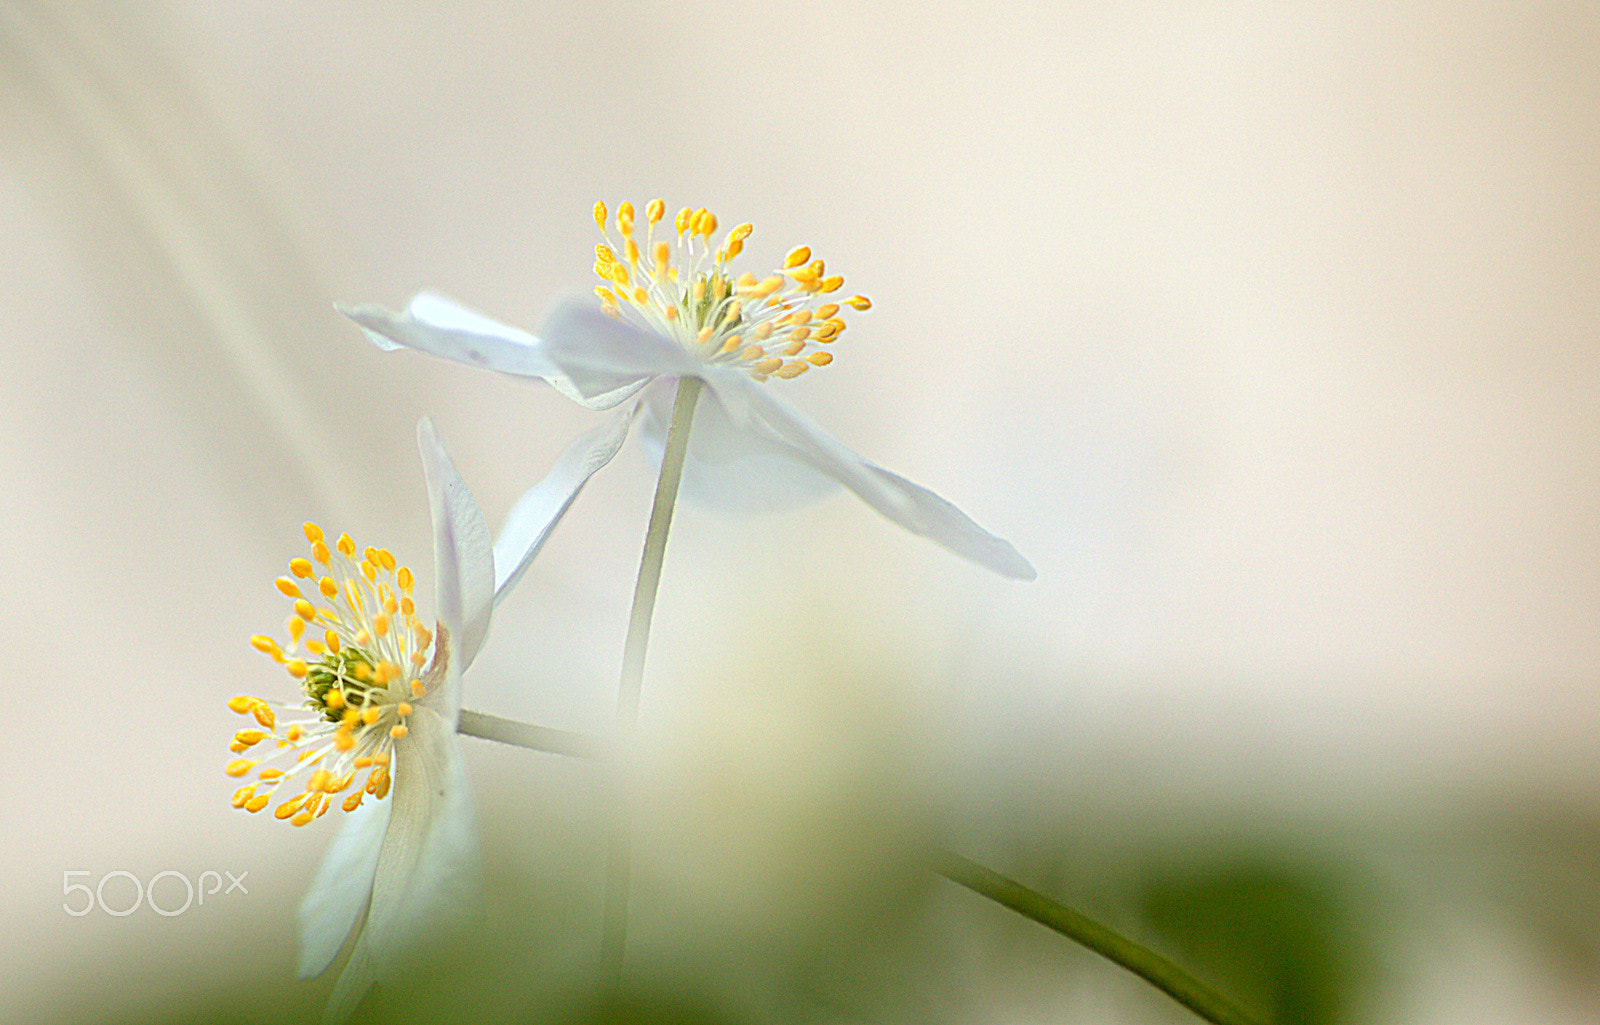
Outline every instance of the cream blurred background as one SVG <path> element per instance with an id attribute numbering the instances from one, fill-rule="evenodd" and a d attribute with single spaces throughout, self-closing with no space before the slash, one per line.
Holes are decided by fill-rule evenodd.
<path id="1" fill-rule="evenodd" d="M 1182 955 L 1173 909 L 1215 880 L 1277 879 L 1328 924 L 1340 996 L 1283 1020 L 1532 1023 L 1600 1020 L 1600 755 L 1594 739 L 1600 664 L 1600 331 L 1600 11 L 1592 4 L 497 5 L 156 3 L 131 7 L 0 3 L 0 271 L 5 534 L 0 563 L 16 600 L 0 625 L 13 668 L 5 771 L 0 1018 L 151 1021 L 315 1014 L 327 985 L 292 982 L 292 911 L 333 826 L 291 830 L 227 807 L 228 695 L 288 691 L 244 639 L 279 629 L 284 606 L 271 586 L 309 517 L 427 567 L 430 546 L 413 426 L 429 414 L 494 523 L 592 416 L 547 389 L 368 346 L 329 306 L 336 299 L 399 304 L 423 286 L 530 329 L 553 296 L 591 286 L 592 202 L 662 198 L 756 225 L 745 260 L 759 266 L 806 242 L 877 304 L 841 339 L 833 366 L 782 386 L 786 396 L 871 459 L 939 491 L 1031 558 L 1038 582 L 1007 583 L 897 531 L 848 496 L 751 519 L 685 505 L 674 527 L 644 697 L 651 772 L 636 937 L 640 957 L 693 980 L 731 1020 L 1174 1021 L 1183 1017 L 1113 969 L 946 886 L 910 880 L 911 940 L 875 969 L 831 934 L 881 853 L 922 829 Z M 652 476 L 633 445 L 591 485 L 501 615 L 468 684 L 468 706 L 572 729 L 606 730 Z M 544 913 L 490 1018 L 582 975 L 598 924 L 593 771 L 468 740 L 493 865 Z M 62 872 L 181 872 L 248 871 L 250 892 L 173 917 L 63 913 Z"/>

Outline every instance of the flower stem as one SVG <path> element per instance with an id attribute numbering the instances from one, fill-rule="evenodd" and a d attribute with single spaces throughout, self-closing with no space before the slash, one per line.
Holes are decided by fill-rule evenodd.
<path id="1" fill-rule="evenodd" d="M 636 584 L 624 650 L 618 704 L 618 721 L 625 742 L 633 732 L 637 721 L 648 640 L 669 529 L 682 476 L 692 420 L 703 385 L 698 378 L 683 377 L 679 380 Z M 608 854 L 600 955 L 602 981 L 614 989 L 620 985 L 625 950 L 631 871 L 630 828 L 624 802 L 618 797 Z"/>
<path id="2" fill-rule="evenodd" d="M 1200 1017 L 1217 1025 L 1259 1025 L 1255 1020 L 1222 995 L 1159 954 L 1026 887 L 960 855 L 946 851 L 941 853 L 937 871 L 947 878 L 986 897 L 1073 940 L 1146 980 Z"/>
<path id="3" fill-rule="evenodd" d="M 526 749 L 583 758 L 599 758 L 603 756 L 603 746 L 598 739 L 590 735 L 537 725 L 463 709 L 459 715 L 457 731 L 462 734 Z"/>

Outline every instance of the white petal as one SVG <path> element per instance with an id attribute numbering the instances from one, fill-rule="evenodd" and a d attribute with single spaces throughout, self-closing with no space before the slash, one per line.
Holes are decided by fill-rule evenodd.
<path id="1" fill-rule="evenodd" d="M 496 578 L 494 599 L 497 604 L 520 578 L 589 478 L 612 459 L 626 438 L 638 404 L 632 404 L 615 414 L 604 424 L 580 436 L 571 443 L 558 459 L 547 476 L 524 493 L 511 510 L 494 546 L 494 558 Z"/>
<path id="2" fill-rule="evenodd" d="M 541 378 L 570 398 L 594 409 L 608 408 L 636 392 L 646 381 L 638 376 L 604 377 L 591 371 L 585 375 L 585 388 L 581 391 L 550 358 L 538 337 L 498 322 L 436 294 L 424 292 L 413 297 L 402 315 L 374 304 L 336 305 L 336 309 L 358 323 L 372 343 L 382 349 L 410 348 L 469 365 L 515 376 Z"/>
<path id="3" fill-rule="evenodd" d="M 565 299 L 555 304 L 540 327 L 546 355 L 585 397 L 594 395 L 614 381 L 647 381 L 657 377 L 693 374 L 703 365 L 672 339 L 604 314 L 592 301 Z"/>
<path id="4" fill-rule="evenodd" d="M 431 420 L 424 418 L 418 423 L 418 439 L 429 495 L 434 530 L 436 603 L 439 622 L 447 627 L 448 635 L 439 640 L 456 646 L 454 673 L 464 671 L 480 647 L 489 628 L 494 596 L 494 563 L 492 537 L 478 503 L 453 466 L 436 435 Z"/>
<path id="5" fill-rule="evenodd" d="M 757 430 L 792 447 L 797 457 L 856 493 L 866 503 L 905 530 L 927 537 L 951 551 L 1008 578 L 1031 580 L 1037 576 L 1033 568 L 1009 543 L 983 530 L 955 506 L 930 491 L 862 459 L 745 374 L 719 368 L 706 368 L 701 375 L 718 395 L 731 420 Z"/>
<path id="6" fill-rule="evenodd" d="M 387 801 L 367 801 L 353 813 L 347 813 L 336 837 L 324 856 L 315 879 L 297 909 L 300 934 L 299 978 L 308 978 L 321 974 L 334 960 L 366 909 L 376 870 L 381 843 L 389 823 L 391 804 Z"/>
<path id="7" fill-rule="evenodd" d="M 473 904 L 478 880 L 477 845 L 471 805 L 452 719 L 421 705 L 410 716 L 410 733 L 395 749 L 392 790 L 384 803 L 392 803 L 389 824 L 380 846 L 365 925 L 325 1012 L 325 1021 L 342 1021 L 356 1008 L 370 984 L 409 968 L 413 959 L 427 957 L 431 943 L 441 932 L 459 924 L 458 917 Z M 453 679 L 445 686 L 458 691 L 460 681 Z"/>
<path id="8" fill-rule="evenodd" d="M 704 390 L 695 412 L 681 489 L 684 499 L 727 514 L 744 515 L 800 506 L 816 501 L 838 489 L 839 483 L 815 470 L 797 455 L 793 447 L 731 420 L 713 388 Z M 660 380 L 645 391 L 638 435 L 652 462 L 658 467 L 662 458 L 677 386 L 677 379 Z"/>

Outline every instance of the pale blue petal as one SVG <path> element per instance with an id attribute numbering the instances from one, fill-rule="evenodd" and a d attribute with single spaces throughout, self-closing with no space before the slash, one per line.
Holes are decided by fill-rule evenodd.
<path id="1" fill-rule="evenodd" d="M 631 404 L 615 414 L 604 424 L 581 435 L 571 443 L 558 459 L 547 476 L 524 493 L 512 509 L 495 543 L 494 558 L 496 577 L 494 599 L 497 605 L 520 578 L 578 494 L 592 475 L 612 460 L 626 438 L 638 404 Z"/>
<path id="2" fill-rule="evenodd" d="M 1036 571 L 1008 542 L 985 531 L 952 504 L 927 489 L 863 460 L 746 374 L 720 368 L 707 368 L 700 374 L 717 393 L 732 423 L 766 433 L 767 437 L 788 444 L 799 459 L 848 488 L 879 513 L 910 532 L 929 538 L 952 552 L 1009 578 L 1028 580 L 1036 578 Z"/>
<path id="3" fill-rule="evenodd" d="M 453 643 L 457 651 L 452 672 L 459 674 L 471 663 L 488 632 L 493 607 L 495 574 L 492 538 L 481 508 L 451 462 L 436 435 L 431 420 L 424 418 L 418 423 L 418 441 L 429 494 L 435 541 L 436 610 L 440 624 L 446 628 L 447 636 L 439 637 L 439 644 Z"/>

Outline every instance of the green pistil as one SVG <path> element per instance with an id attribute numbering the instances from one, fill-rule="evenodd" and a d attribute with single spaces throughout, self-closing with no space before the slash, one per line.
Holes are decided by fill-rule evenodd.
<path id="1" fill-rule="evenodd" d="M 376 664 L 371 655 L 359 648 L 346 647 L 337 653 L 330 653 L 310 667 L 304 681 L 304 691 L 308 699 L 308 707 L 322 714 L 329 722 L 341 722 L 345 708 L 353 707 L 358 709 L 363 706 L 365 693 L 376 684 Z M 327 697 L 330 691 L 339 691 L 344 701 L 339 707 L 329 707 Z"/>

